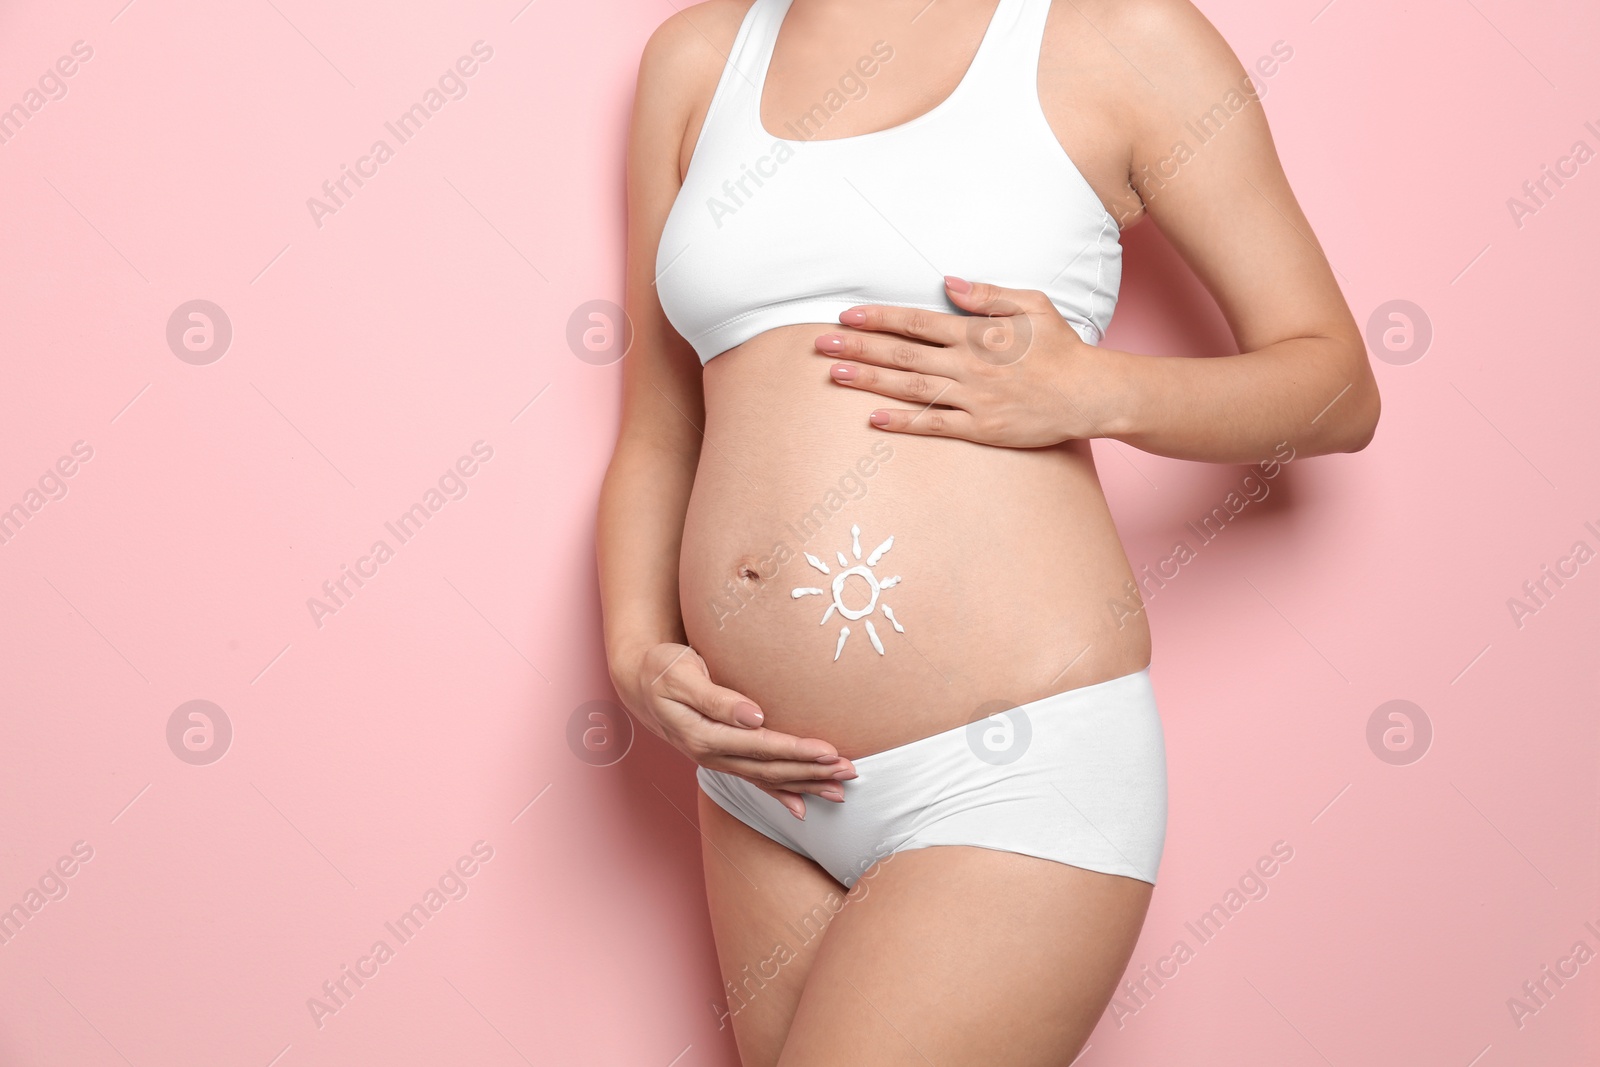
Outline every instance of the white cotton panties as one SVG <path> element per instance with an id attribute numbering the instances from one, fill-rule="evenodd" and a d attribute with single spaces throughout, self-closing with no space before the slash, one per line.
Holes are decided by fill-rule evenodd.
<path id="1" fill-rule="evenodd" d="M 710 799 L 752 828 L 815 862 L 848 889 L 876 862 L 898 851 L 942 845 L 965 845 L 1013 852 L 1155 883 L 1165 837 L 1167 793 L 1163 732 L 1147 667 L 1134 673 L 1055 694 L 940 733 L 852 760 L 859 777 L 842 782 L 843 804 L 808 796 L 805 820 L 797 820 L 775 799 L 741 778 L 701 766 L 696 776 Z"/>

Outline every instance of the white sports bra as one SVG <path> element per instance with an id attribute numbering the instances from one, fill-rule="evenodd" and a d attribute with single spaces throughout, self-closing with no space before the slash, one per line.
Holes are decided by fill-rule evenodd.
<path id="1" fill-rule="evenodd" d="M 769 329 L 803 322 L 837 326 L 837 313 L 858 304 L 883 304 L 963 314 L 945 295 L 943 275 L 1043 292 L 1086 343 L 1098 343 L 1113 314 L 1122 274 L 1119 227 L 1060 144 L 1044 115 L 1037 92 L 1038 60 L 1051 0 L 1001 0 L 965 75 L 950 96 L 932 109 L 898 126 L 844 138 L 805 137 L 826 131 L 826 118 L 852 104 L 843 92 L 830 92 L 809 112 L 784 126 L 796 139 L 775 137 L 761 126 L 760 100 L 778 31 L 792 0 L 754 0 L 741 25 L 713 95 L 682 186 L 665 222 L 656 257 L 656 292 L 668 320 L 695 349 L 702 363 Z M 868 87 L 874 62 L 893 62 L 893 51 L 881 43 L 851 71 Z"/>

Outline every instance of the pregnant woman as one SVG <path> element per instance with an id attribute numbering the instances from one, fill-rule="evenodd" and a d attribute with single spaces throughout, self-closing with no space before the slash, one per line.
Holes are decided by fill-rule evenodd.
<path id="1" fill-rule="evenodd" d="M 1130 958 L 1155 884 L 1166 828 L 1166 759 L 1152 686 L 1150 630 L 1095 471 L 1089 440 L 1108 437 L 1160 455 L 1221 463 L 1268 463 L 1365 447 L 1380 407 L 1361 336 L 1283 174 L 1250 79 L 1218 33 L 1186 0 L 709 0 L 667 20 L 642 55 L 629 147 L 626 309 L 635 333 L 625 363 L 622 427 L 601 496 L 598 545 L 608 662 L 617 692 L 642 724 L 697 762 L 704 869 L 726 1009 L 744 1064 L 1068 1064 L 1083 1046 Z M 1240 354 L 1174 360 L 1099 347 L 1119 292 L 1122 229 L 1151 215 L 1224 311 Z"/>

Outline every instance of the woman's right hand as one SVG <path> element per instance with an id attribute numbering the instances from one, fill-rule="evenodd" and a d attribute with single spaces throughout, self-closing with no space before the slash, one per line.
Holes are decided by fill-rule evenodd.
<path id="1" fill-rule="evenodd" d="M 700 765 L 741 777 L 778 800 L 797 818 L 804 818 L 806 793 L 836 802 L 844 801 L 840 782 L 857 776 L 853 765 L 824 740 L 798 737 L 763 728 L 761 711 L 751 699 L 712 682 L 705 661 L 687 645 L 661 642 L 612 667 L 613 682 L 628 708 L 644 726 Z"/>

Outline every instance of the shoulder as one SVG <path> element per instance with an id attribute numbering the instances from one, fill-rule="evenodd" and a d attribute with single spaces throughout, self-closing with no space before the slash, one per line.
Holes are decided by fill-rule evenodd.
<path id="1" fill-rule="evenodd" d="M 677 11 L 660 24 L 651 34 L 641 54 L 639 75 L 641 84 L 648 82 L 652 87 L 667 88 L 681 80 L 720 74 L 740 25 L 753 0 L 706 0 Z"/>
<path id="2" fill-rule="evenodd" d="M 1069 8 L 1120 45 L 1128 38 L 1139 37 L 1171 45 L 1191 42 L 1197 35 L 1215 31 L 1211 24 L 1191 0 L 1057 0 L 1052 5 L 1055 9 Z"/>
<path id="3" fill-rule="evenodd" d="M 1184 137 L 1180 123 L 1195 116 L 1216 113 L 1219 107 L 1229 115 L 1250 112 L 1240 125 L 1265 127 L 1264 114 L 1249 105 L 1259 98 L 1256 85 L 1223 35 L 1191 0 L 1072 0 L 1053 5 L 1052 17 L 1072 25 L 1072 30 L 1093 40 L 1087 45 L 1095 80 L 1095 95 L 1128 139 L 1134 156 L 1172 149 L 1174 138 Z"/>
<path id="4" fill-rule="evenodd" d="M 1052 3 L 1041 55 L 1041 69 L 1049 77 L 1063 79 L 1071 88 L 1070 97 L 1095 100 L 1122 125 L 1188 107 L 1240 83 L 1245 71 L 1226 40 L 1191 0 L 1058 0 Z"/>
<path id="5" fill-rule="evenodd" d="M 1191 0 L 1075 0 L 1053 6 L 1073 11 L 1103 37 L 1125 62 L 1129 74 L 1165 95 L 1186 96 L 1198 86 L 1207 88 L 1244 72 L 1227 40 Z"/>
<path id="6" fill-rule="evenodd" d="M 633 121 L 635 137 L 657 145 L 664 154 L 674 151 L 666 146 L 683 143 L 696 124 L 696 116 L 703 117 L 720 78 L 741 23 L 753 0 L 707 0 L 674 12 L 652 32 L 641 53 L 634 96 Z M 688 165 L 686 160 L 680 160 L 680 170 Z"/>

